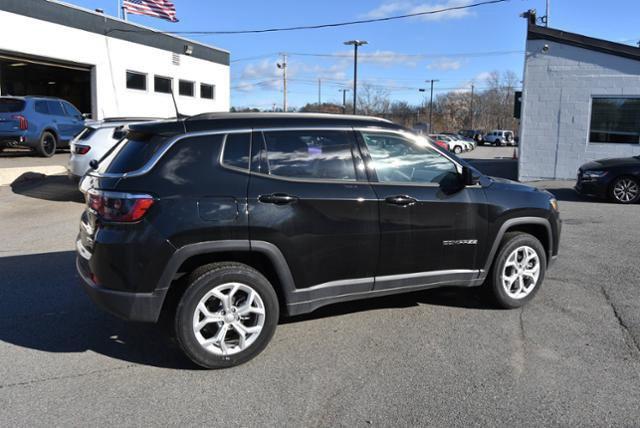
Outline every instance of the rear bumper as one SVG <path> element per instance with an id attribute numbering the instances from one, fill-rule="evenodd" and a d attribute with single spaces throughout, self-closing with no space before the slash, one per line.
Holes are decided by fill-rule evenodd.
<path id="1" fill-rule="evenodd" d="M 158 290 L 152 293 L 138 293 L 118 291 L 106 289 L 95 283 L 90 276 L 87 265 L 80 254 L 76 260 L 76 267 L 79 274 L 82 279 L 82 287 L 94 303 L 106 311 L 117 317 L 128 321 L 149 322 L 157 322 L 166 296 L 167 290 Z"/>

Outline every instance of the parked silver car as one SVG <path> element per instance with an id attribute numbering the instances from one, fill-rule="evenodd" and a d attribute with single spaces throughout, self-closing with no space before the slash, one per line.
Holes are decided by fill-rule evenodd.
<path id="1" fill-rule="evenodd" d="M 126 126 L 135 123 L 145 122 L 158 119 L 124 118 L 114 118 L 100 121 L 87 122 L 85 128 L 70 142 L 70 156 L 67 168 L 69 178 L 76 181 L 80 180 L 90 168 L 90 163 L 93 159 L 99 161 L 113 146 L 125 136 L 126 130 Z"/>

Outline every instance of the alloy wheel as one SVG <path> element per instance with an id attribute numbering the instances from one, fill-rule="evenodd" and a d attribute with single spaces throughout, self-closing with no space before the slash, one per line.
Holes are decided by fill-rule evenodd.
<path id="1" fill-rule="evenodd" d="M 624 203 L 628 203 L 636 199 L 640 191 L 640 187 L 636 181 L 629 178 L 622 178 L 615 183 L 613 190 L 613 194 L 615 198 L 619 201 Z"/>
<path id="2" fill-rule="evenodd" d="M 503 270 L 501 278 L 502 285 L 507 295 L 513 299 L 522 299 L 526 297 L 533 291 L 537 284 L 540 274 L 540 260 L 536 251 L 532 248 L 528 246 L 523 246 L 516 248 L 507 258 Z"/>
<path id="3" fill-rule="evenodd" d="M 207 351 L 217 355 L 231 355 L 236 354 L 246 349 L 254 343 L 262 331 L 265 321 L 265 306 L 261 297 L 254 289 L 247 285 L 233 282 L 219 285 L 212 289 L 203 296 L 196 307 L 193 317 L 193 332 L 200 345 Z"/>
<path id="4" fill-rule="evenodd" d="M 52 155 L 55 150 L 55 140 L 53 136 L 51 135 L 46 135 L 43 140 L 43 143 L 42 143 L 44 151 L 47 155 Z"/>

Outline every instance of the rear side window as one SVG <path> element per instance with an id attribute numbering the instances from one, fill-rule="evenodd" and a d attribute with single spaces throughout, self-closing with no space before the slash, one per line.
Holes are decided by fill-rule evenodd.
<path id="1" fill-rule="evenodd" d="M 337 131 L 275 131 L 263 133 L 266 146 L 266 159 L 268 174 L 283 177 L 303 179 L 336 180 L 356 181 L 356 173 L 351 149 L 354 142 L 353 132 Z"/>
<path id="2" fill-rule="evenodd" d="M 248 170 L 249 168 L 250 145 L 251 141 L 251 134 L 247 133 L 242 133 L 240 134 L 228 134 L 225 140 L 222 161 L 224 165 Z"/>
<path id="3" fill-rule="evenodd" d="M 56 101 L 47 101 L 48 108 L 49 112 L 49 114 L 57 116 L 65 116 L 65 113 L 60 102 Z"/>
<path id="4" fill-rule="evenodd" d="M 123 141 L 119 150 L 115 151 L 111 161 L 107 159 L 101 162 L 102 165 L 107 164 L 106 169 L 102 172 L 120 174 L 136 171 L 144 166 L 162 146 L 166 139 L 165 137 L 153 136 L 135 136 L 137 138 Z"/>
<path id="5" fill-rule="evenodd" d="M 0 113 L 15 113 L 23 111 L 25 106 L 25 101 L 18 99 L 4 98 L 0 98 Z"/>
<path id="6" fill-rule="evenodd" d="M 47 102 L 43 101 L 36 101 L 35 106 L 35 110 L 37 113 L 44 114 L 49 114 L 49 111 Z"/>

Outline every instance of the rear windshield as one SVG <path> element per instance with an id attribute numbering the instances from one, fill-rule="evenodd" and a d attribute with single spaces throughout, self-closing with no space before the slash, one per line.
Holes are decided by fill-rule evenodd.
<path id="1" fill-rule="evenodd" d="M 20 99 L 0 98 L 0 113 L 15 113 L 23 111 L 25 106 L 25 101 Z"/>
<path id="2" fill-rule="evenodd" d="M 119 143 L 117 149 L 100 162 L 99 172 L 119 174 L 136 171 L 144 166 L 162 146 L 166 139 L 165 137 L 155 136 L 143 138 L 137 135 L 135 139 L 124 140 Z"/>

